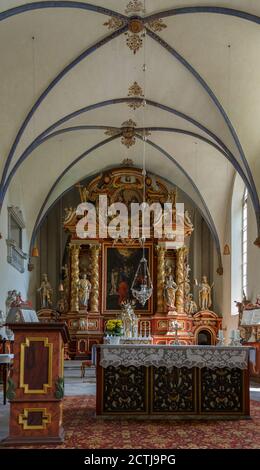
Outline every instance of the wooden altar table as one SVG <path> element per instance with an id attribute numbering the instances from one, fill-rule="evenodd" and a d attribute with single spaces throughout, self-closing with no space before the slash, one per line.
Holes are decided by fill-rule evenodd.
<path id="1" fill-rule="evenodd" d="M 249 347 L 181 346 L 155 345 L 97 345 L 96 352 L 97 384 L 96 414 L 104 416 L 140 416 L 144 417 L 155 416 L 182 418 L 225 418 L 240 419 L 250 417 L 249 400 Z"/>

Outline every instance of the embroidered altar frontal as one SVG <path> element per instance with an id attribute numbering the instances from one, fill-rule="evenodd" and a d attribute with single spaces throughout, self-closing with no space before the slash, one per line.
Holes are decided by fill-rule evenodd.
<path id="1" fill-rule="evenodd" d="M 97 415 L 107 416 L 112 415 L 146 416 L 153 415 L 171 416 L 177 418 L 186 418 L 190 416 L 205 419 L 205 417 L 233 418 L 249 417 L 249 347 L 181 346 L 149 345 L 98 345 L 96 351 L 97 383 L 97 398 L 96 409 Z"/>

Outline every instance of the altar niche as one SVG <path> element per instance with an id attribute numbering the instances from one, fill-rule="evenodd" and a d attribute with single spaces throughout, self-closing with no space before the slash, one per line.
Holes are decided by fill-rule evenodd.
<path id="1" fill-rule="evenodd" d="M 64 299 L 68 309 L 60 314 L 60 319 L 68 324 L 71 339 L 68 350 L 68 358 L 89 359 L 93 345 L 102 343 L 107 320 L 121 317 L 120 303 L 132 299 L 131 286 L 139 262 L 142 256 L 140 238 L 93 238 L 85 239 L 79 238 L 76 227 L 79 221 L 85 215 L 78 215 L 75 207 L 65 208 L 64 229 L 68 234 L 67 258 L 64 262 Z M 173 241 L 165 235 L 158 239 L 151 224 L 150 238 L 145 241 L 145 256 L 148 262 L 154 292 L 144 307 L 137 303 L 134 309 L 139 318 L 138 335 L 148 335 L 154 344 L 173 344 L 176 340 L 176 334 L 172 326 L 174 321 L 178 322 L 177 340 L 179 344 L 192 344 L 197 341 L 196 330 L 204 325 L 212 330 L 213 345 L 222 321 L 216 314 L 213 319 L 208 310 L 204 316 L 194 321 L 195 310 L 191 289 L 192 284 L 189 277 L 189 241 L 194 229 L 187 210 L 185 210 L 183 218 L 184 224 L 184 246 L 168 249 L 167 242 Z M 79 196 L 78 204 L 88 202 L 96 206 L 96 214 L 99 215 L 98 205 L 100 196 L 105 195 L 109 205 L 122 201 L 129 209 L 132 202 L 143 202 L 143 176 L 141 170 L 133 167 L 119 167 L 105 172 L 95 177 L 85 186 L 78 184 Z M 146 179 L 146 199 L 149 204 L 158 203 L 162 205 L 169 202 L 173 205 L 172 231 L 176 230 L 176 212 L 177 190 L 152 174 L 147 174 Z M 80 287 L 87 279 L 91 285 L 88 302 L 83 305 L 80 296 Z M 48 318 L 48 312 L 40 311 L 41 320 Z M 104 222 L 97 219 L 96 234 L 99 234 L 99 224 Z"/>

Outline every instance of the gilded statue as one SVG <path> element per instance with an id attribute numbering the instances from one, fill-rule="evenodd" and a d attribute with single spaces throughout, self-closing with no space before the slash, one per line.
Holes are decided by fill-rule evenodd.
<path id="1" fill-rule="evenodd" d="M 208 283 L 207 276 L 204 276 L 202 277 L 202 281 L 199 285 L 200 290 L 199 291 L 199 306 L 201 310 L 207 310 L 212 306 L 211 290 L 214 284 L 213 283 L 211 287 Z"/>
<path id="2" fill-rule="evenodd" d="M 39 293 L 40 291 L 41 304 L 41 308 L 48 308 L 52 306 L 52 300 L 53 290 L 48 279 L 47 274 L 43 274 L 42 277 L 43 278 L 42 281 L 41 285 L 37 290 Z"/>
<path id="3" fill-rule="evenodd" d="M 84 273 L 82 277 L 79 281 L 79 285 L 78 283 L 79 288 L 78 293 L 79 297 L 79 301 L 82 306 L 87 307 L 88 307 L 89 298 L 91 290 L 92 287 L 90 282 L 87 278 L 87 275 L 85 274 Z"/>
<path id="4" fill-rule="evenodd" d="M 175 305 L 175 301 L 176 291 L 178 290 L 178 286 L 175 282 L 172 275 L 172 268 L 168 266 L 167 270 L 167 274 L 165 279 L 164 294 L 166 304 L 170 309 L 174 310 L 176 309 Z"/>

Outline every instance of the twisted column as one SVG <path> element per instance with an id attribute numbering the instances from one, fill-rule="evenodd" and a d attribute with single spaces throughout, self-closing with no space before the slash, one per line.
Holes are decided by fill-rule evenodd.
<path id="1" fill-rule="evenodd" d="M 177 250 L 176 269 L 176 282 L 178 286 L 178 289 L 176 293 L 176 308 L 178 313 L 182 313 L 184 312 L 184 308 L 185 286 L 185 269 L 184 271 L 185 263 L 185 258 L 187 251 L 187 247 L 183 247 Z"/>
<path id="2" fill-rule="evenodd" d="M 80 247 L 81 246 L 72 244 L 70 245 L 71 267 L 71 311 L 79 312 L 79 301 L 78 297 L 79 281 L 79 255 Z"/>
<path id="3" fill-rule="evenodd" d="M 91 283 L 92 285 L 90 303 L 90 311 L 95 313 L 99 312 L 99 258 L 100 246 L 101 245 L 98 244 L 90 246 L 92 263 L 91 264 Z"/>
<path id="4" fill-rule="evenodd" d="M 160 312 L 164 312 L 164 296 L 165 274 L 165 247 L 161 245 L 157 245 L 156 247 L 157 255 L 157 311 Z"/>

